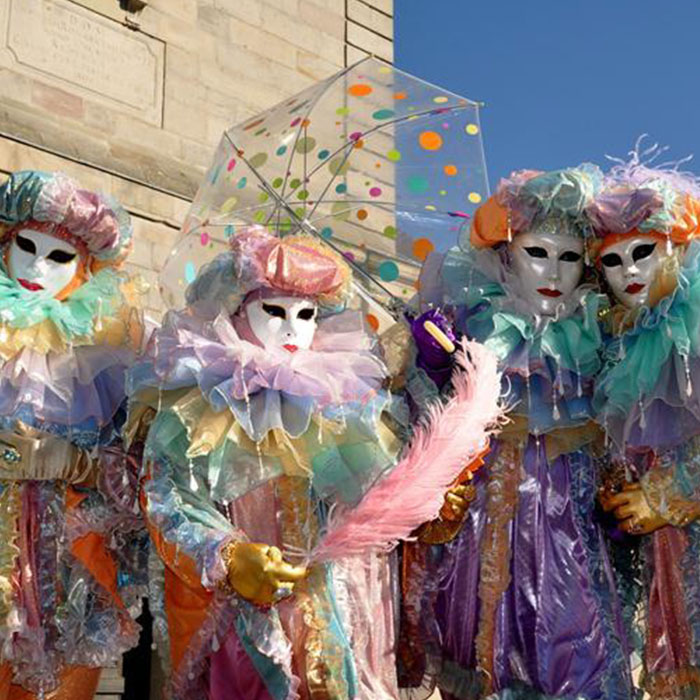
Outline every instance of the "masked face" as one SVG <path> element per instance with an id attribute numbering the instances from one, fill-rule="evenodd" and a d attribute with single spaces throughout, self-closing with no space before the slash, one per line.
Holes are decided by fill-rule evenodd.
<path id="1" fill-rule="evenodd" d="M 289 297 L 281 296 L 254 300 L 247 304 L 246 309 L 249 324 L 252 331 L 265 348 L 283 348 L 292 353 L 299 349 L 308 349 L 313 341 L 317 326 L 317 305 L 310 300 L 298 297 Z"/>
<path id="2" fill-rule="evenodd" d="M 512 270 L 519 278 L 522 293 L 537 314 L 551 317 L 566 302 L 578 286 L 583 270 L 583 242 L 580 238 L 567 234 L 537 233 L 521 233 L 515 237 L 511 245 Z"/>
<path id="3" fill-rule="evenodd" d="M 654 237 L 640 235 L 619 242 L 606 248 L 600 258 L 605 278 L 617 300 L 630 309 L 648 304 L 651 286 L 668 254 L 665 246 Z"/>
<path id="4" fill-rule="evenodd" d="M 73 245 L 51 235 L 28 229 L 21 229 L 15 236 L 10 246 L 8 257 L 9 275 L 26 289 L 47 296 L 55 296 L 70 283 L 77 271 L 80 260 L 79 252 Z"/>

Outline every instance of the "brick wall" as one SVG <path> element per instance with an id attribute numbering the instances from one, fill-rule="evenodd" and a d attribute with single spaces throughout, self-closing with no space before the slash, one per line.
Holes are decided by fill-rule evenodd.
<path id="1" fill-rule="evenodd" d="M 176 238 L 179 225 L 224 129 L 276 103 L 370 52 L 390 62 L 393 57 L 393 0 L 150 0 L 138 14 L 121 9 L 119 0 L 1 0 L 0 5 L 0 173 L 20 168 L 62 169 L 82 182 L 115 195 L 135 217 L 136 245 L 131 264 L 152 286 L 146 304 L 154 317 L 161 313 L 156 271 Z M 46 56 L 49 46 L 36 39 L 42 22 L 42 35 L 54 37 L 61 47 L 56 55 Z M 131 64 L 119 58 L 137 50 L 142 53 L 147 63 Z"/>

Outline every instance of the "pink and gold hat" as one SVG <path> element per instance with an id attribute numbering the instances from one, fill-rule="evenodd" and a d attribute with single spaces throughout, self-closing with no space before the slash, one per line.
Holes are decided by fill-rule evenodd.
<path id="1" fill-rule="evenodd" d="M 313 297 L 323 305 L 336 306 L 344 303 L 350 295 L 351 270 L 342 257 L 316 239 L 306 234 L 293 235 L 281 238 L 270 235 L 263 227 L 250 227 L 232 238 L 231 246 L 234 256 L 234 267 L 240 290 L 243 294 L 262 288 L 271 288 L 287 295 Z"/>

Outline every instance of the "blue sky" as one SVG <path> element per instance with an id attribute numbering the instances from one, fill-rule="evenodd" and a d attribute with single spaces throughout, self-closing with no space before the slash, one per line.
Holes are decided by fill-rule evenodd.
<path id="1" fill-rule="evenodd" d="M 686 168 L 700 174 L 700 0 L 507 0 L 395 0 L 395 66 L 469 98 L 486 102 L 481 115 L 490 186 L 512 170 L 524 168 L 547 169 L 564 167 L 588 160 L 604 165 L 605 154 L 625 155 L 640 134 L 649 133 L 654 141 L 671 146 L 670 155 L 677 158 L 693 153 L 695 157 Z"/>

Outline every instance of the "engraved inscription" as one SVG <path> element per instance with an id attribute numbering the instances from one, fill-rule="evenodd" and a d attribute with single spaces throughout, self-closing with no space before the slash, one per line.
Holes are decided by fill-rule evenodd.
<path id="1" fill-rule="evenodd" d="M 140 34 L 65 0 L 11 0 L 7 39 L 7 46 L 15 56 L 17 63 L 64 81 L 101 97 L 105 97 L 140 113 L 151 121 L 159 119 L 163 74 L 164 44 L 156 39 Z"/>

